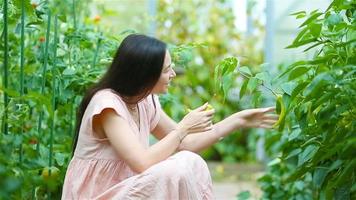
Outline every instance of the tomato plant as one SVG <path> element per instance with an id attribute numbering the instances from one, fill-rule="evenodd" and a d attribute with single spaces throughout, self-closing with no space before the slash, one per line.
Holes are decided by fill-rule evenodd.
<path id="1" fill-rule="evenodd" d="M 0 0 L 1 6 L 1 14 L 6 20 L 0 22 L 1 36 L 0 50 L 1 54 L 0 61 L 4 66 L 1 78 L 0 95 L 2 99 L 0 103 L 1 122 L 0 147 L 0 199 L 41 199 L 48 198 L 59 199 L 66 167 L 71 155 L 71 147 L 74 122 L 77 105 L 86 87 L 95 81 L 110 61 L 118 43 L 120 35 L 116 39 L 109 38 L 103 33 L 99 32 L 98 24 L 93 22 L 85 24 L 83 18 L 91 18 L 86 13 L 82 2 L 69 0 L 63 1 L 37 1 L 32 3 L 28 1 L 6 1 Z"/>

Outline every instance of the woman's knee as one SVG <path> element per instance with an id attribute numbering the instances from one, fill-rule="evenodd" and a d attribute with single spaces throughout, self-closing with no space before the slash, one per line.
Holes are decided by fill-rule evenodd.
<path id="1" fill-rule="evenodd" d="M 158 164 L 153 166 L 149 169 L 149 174 L 153 174 L 157 177 L 166 178 L 174 178 L 183 179 L 192 175 L 191 173 L 197 170 L 201 173 L 203 171 L 208 171 L 208 168 L 206 163 L 204 159 L 199 155 L 193 152 L 187 151 L 180 151 L 168 159 L 159 163 Z"/>
<path id="2" fill-rule="evenodd" d="M 204 159 L 198 154 L 190 151 L 184 150 L 185 151 L 181 151 L 177 153 L 178 158 L 179 157 L 182 157 L 190 162 L 190 163 L 195 162 L 202 163 L 200 164 L 206 165 L 206 163 Z"/>
<path id="3" fill-rule="evenodd" d="M 152 176 L 156 178 L 157 180 L 162 181 L 175 182 L 175 181 L 184 179 L 188 177 L 188 172 L 185 166 L 180 164 L 180 163 L 175 160 L 166 160 L 150 168 L 147 172 Z"/>
<path id="4" fill-rule="evenodd" d="M 193 152 L 187 151 L 182 151 L 178 153 L 178 160 L 182 160 L 182 163 L 184 163 L 187 170 L 192 171 L 194 176 L 205 177 L 210 177 L 210 174 L 208 166 L 206 162 L 200 155 Z"/>

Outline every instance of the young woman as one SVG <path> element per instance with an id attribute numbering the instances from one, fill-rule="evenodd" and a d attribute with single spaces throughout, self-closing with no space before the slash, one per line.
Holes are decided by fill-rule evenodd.
<path id="1" fill-rule="evenodd" d="M 213 199 L 211 178 L 206 163 L 196 152 L 208 147 L 215 143 L 238 128 L 270 128 L 275 123 L 278 116 L 266 113 L 274 111 L 274 107 L 245 110 L 234 114 L 216 124 L 212 124 L 212 117 L 215 110 L 206 110 L 207 104 L 201 106 L 187 114 L 179 123 L 175 122 L 161 109 L 157 94 L 167 92 L 169 84 L 176 75 L 172 67 L 172 61 L 165 43 L 154 38 L 137 34 L 133 34 L 126 37 L 122 42 L 109 69 L 102 79 L 87 92 L 82 101 L 78 114 L 78 120 L 77 133 L 74 144 L 74 155 L 68 167 L 63 188 L 62 199 L 152 199 L 156 200 L 165 199 Z M 150 132 L 160 141 L 149 147 L 149 136 Z"/>

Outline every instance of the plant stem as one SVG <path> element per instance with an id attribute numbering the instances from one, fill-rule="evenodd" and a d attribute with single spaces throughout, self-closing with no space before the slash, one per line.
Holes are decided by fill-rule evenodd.
<path id="1" fill-rule="evenodd" d="M 43 95 L 44 94 L 45 86 L 46 79 L 45 79 L 48 62 L 48 57 L 49 43 L 50 35 L 51 17 L 51 12 L 52 11 L 48 10 L 47 27 L 46 36 L 45 47 L 44 58 L 44 62 L 42 74 L 41 94 Z"/>
<path id="2" fill-rule="evenodd" d="M 267 89 L 274 95 L 277 97 L 277 93 L 275 92 L 270 88 L 265 85 L 263 81 L 262 80 L 262 84 L 261 85 Z M 245 74 L 238 69 L 237 69 L 240 73 L 240 74 L 246 78 L 250 79 L 253 77 L 249 76 L 245 75 Z"/>
<path id="3" fill-rule="evenodd" d="M 70 121 L 69 128 L 69 132 L 73 137 L 75 133 L 73 133 L 73 120 L 74 122 L 73 118 L 74 118 L 73 116 L 74 110 L 73 106 L 75 102 L 74 99 L 75 98 L 73 98 L 70 103 Z"/>
<path id="4" fill-rule="evenodd" d="M 21 28 L 20 55 L 20 96 L 21 102 L 19 103 L 23 104 L 24 102 L 24 100 L 22 98 L 24 94 L 24 38 L 24 31 L 25 15 L 24 0 L 21 0 Z M 21 118 L 20 136 L 22 139 L 23 135 L 24 127 L 24 122 L 23 118 Z M 22 144 L 20 144 L 19 155 L 19 160 L 20 166 L 22 163 L 22 158 L 23 154 L 22 149 Z"/>
<path id="5" fill-rule="evenodd" d="M 52 75 L 52 109 L 51 113 L 52 117 L 51 124 L 50 141 L 49 158 L 49 164 L 50 168 L 52 166 L 53 148 L 53 138 L 55 119 L 55 112 L 56 88 L 56 76 L 55 76 L 57 57 L 57 46 L 58 40 L 57 36 L 58 28 L 57 22 L 58 24 L 58 18 L 56 14 L 54 21 L 54 42 L 53 46 L 54 54 L 53 60 Z M 51 174 L 51 170 L 49 170 L 50 172 Z"/>
<path id="6" fill-rule="evenodd" d="M 42 74 L 41 94 L 42 95 L 44 95 L 45 86 L 46 78 L 46 73 L 48 61 L 48 50 L 50 33 L 51 19 L 51 11 L 49 10 L 48 9 L 47 27 L 46 36 L 45 47 L 44 58 L 44 62 Z M 43 114 L 42 110 L 40 110 L 39 113 L 38 127 L 38 131 L 39 139 L 41 136 L 41 130 Z M 40 141 L 38 141 L 36 148 L 37 152 L 39 152 Z"/>
<path id="7" fill-rule="evenodd" d="M 93 61 L 92 68 L 94 68 L 96 64 L 96 61 L 98 54 L 102 39 L 102 33 L 101 33 L 97 41 L 97 44 L 95 52 Z"/>
<path id="8" fill-rule="evenodd" d="M 77 27 L 76 18 L 75 0 L 72 0 L 72 7 L 73 19 L 73 23 L 74 29 L 76 32 Z"/>
<path id="9" fill-rule="evenodd" d="M 8 125 L 7 121 L 8 115 L 8 104 L 9 100 L 8 99 L 8 95 L 6 91 L 8 88 L 8 60 L 9 56 L 8 37 L 8 0 L 4 0 L 3 11 L 3 15 L 4 25 L 3 29 L 4 41 L 4 77 L 3 82 L 5 90 L 4 93 L 4 112 L 2 124 L 3 133 L 6 134 L 8 134 Z"/>
<path id="10" fill-rule="evenodd" d="M 50 135 L 49 154 L 49 176 L 51 176 L 52 170 L 52 168 L 51 168 L 53 164 L 52 162 L 53 158 L 53 144 L 54 140 L 53 136 L 54 134 L 55 120 L 55 114 L 56 86 L 56 76 L 55 76 L 57 57 L 57 46 L 58 40 L 57 35 L 58 25 L 57 27 L 58 18 L 56 14 L 54 21 L 54 39 L 53 48 L 54 53 L 53 58 L 53 64 L 51 72 L 52 72 L 52 104 L 50 113 L 51 117 L 50 131 Z M 48 195 L 48 199 L 51 199 L 51 194 L 50 190 L 47 190 Z"/>

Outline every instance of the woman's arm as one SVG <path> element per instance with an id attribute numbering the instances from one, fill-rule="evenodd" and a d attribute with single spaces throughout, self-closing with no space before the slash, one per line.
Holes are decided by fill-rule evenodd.
<path id="1" fill-rule="evenodd" d="M 188 134 L 198 131 L 210 130 L 211 128 L 206 124 L 211 123 L 211 112 L 205 111 L 206 105 L 204 105 L 196 109 L 192 112 L 185 116 L 181 122 L 177 124 L 175 129 L 171 130 L 169 134 L 161 140 L 148 148 L 145 148 L 139 141 L 137 137 L 133 132 L 127 121 L 120 116 L 111 108 L 104 109 L 96 118 L 110 143 L 116 151 L 119 157 L 125 161 L 129 165 L 131 169 L 139 173 L 142 172 L 151 166 L 167 158 L 177 150 L 182 139 Z"/>
<path id="2" fill-rule="evenodd" d="M 185 134 L 177 130 L 172 132 L 159 142 L 147 149 L 145 149 L 133 132 L 127 121 L 118 115 L 117 115 L 115 111 L 111 109 L 106 109 L 102 111 L 100 116 L 103 129 L 111 144 L 120 158 L 127 162 L 133 171 L 140 173 L 142 172 L 154 164 L 165 159 L 175 152 L 180 142 L 180 134 Z"/>
<path id="3" fill-rule="evenodd" d="M 201 132 L 201 133 L 190 134 L 185 137 L 179 146 L 179 150 L 187 150 L 195 152 L 198 152 L 212 145 L 217 142 L 220 138 L 228 135 L 232 132 L 240 128 L 271 128 L 278 118 L 278 116 L 273 114 L 266 114 L 275 110 L 272 106 L 271 108 L 266 108 L 250 109 L 235 113 L 214 125 L 210 131 Z M 159 139 L 163 138 L 171 131 L 175 129 L 176 123 L 166 114 L 161 110 L 161 117 L 159 122 L 155 129 L 153 130 L 153 134 Z"/>

